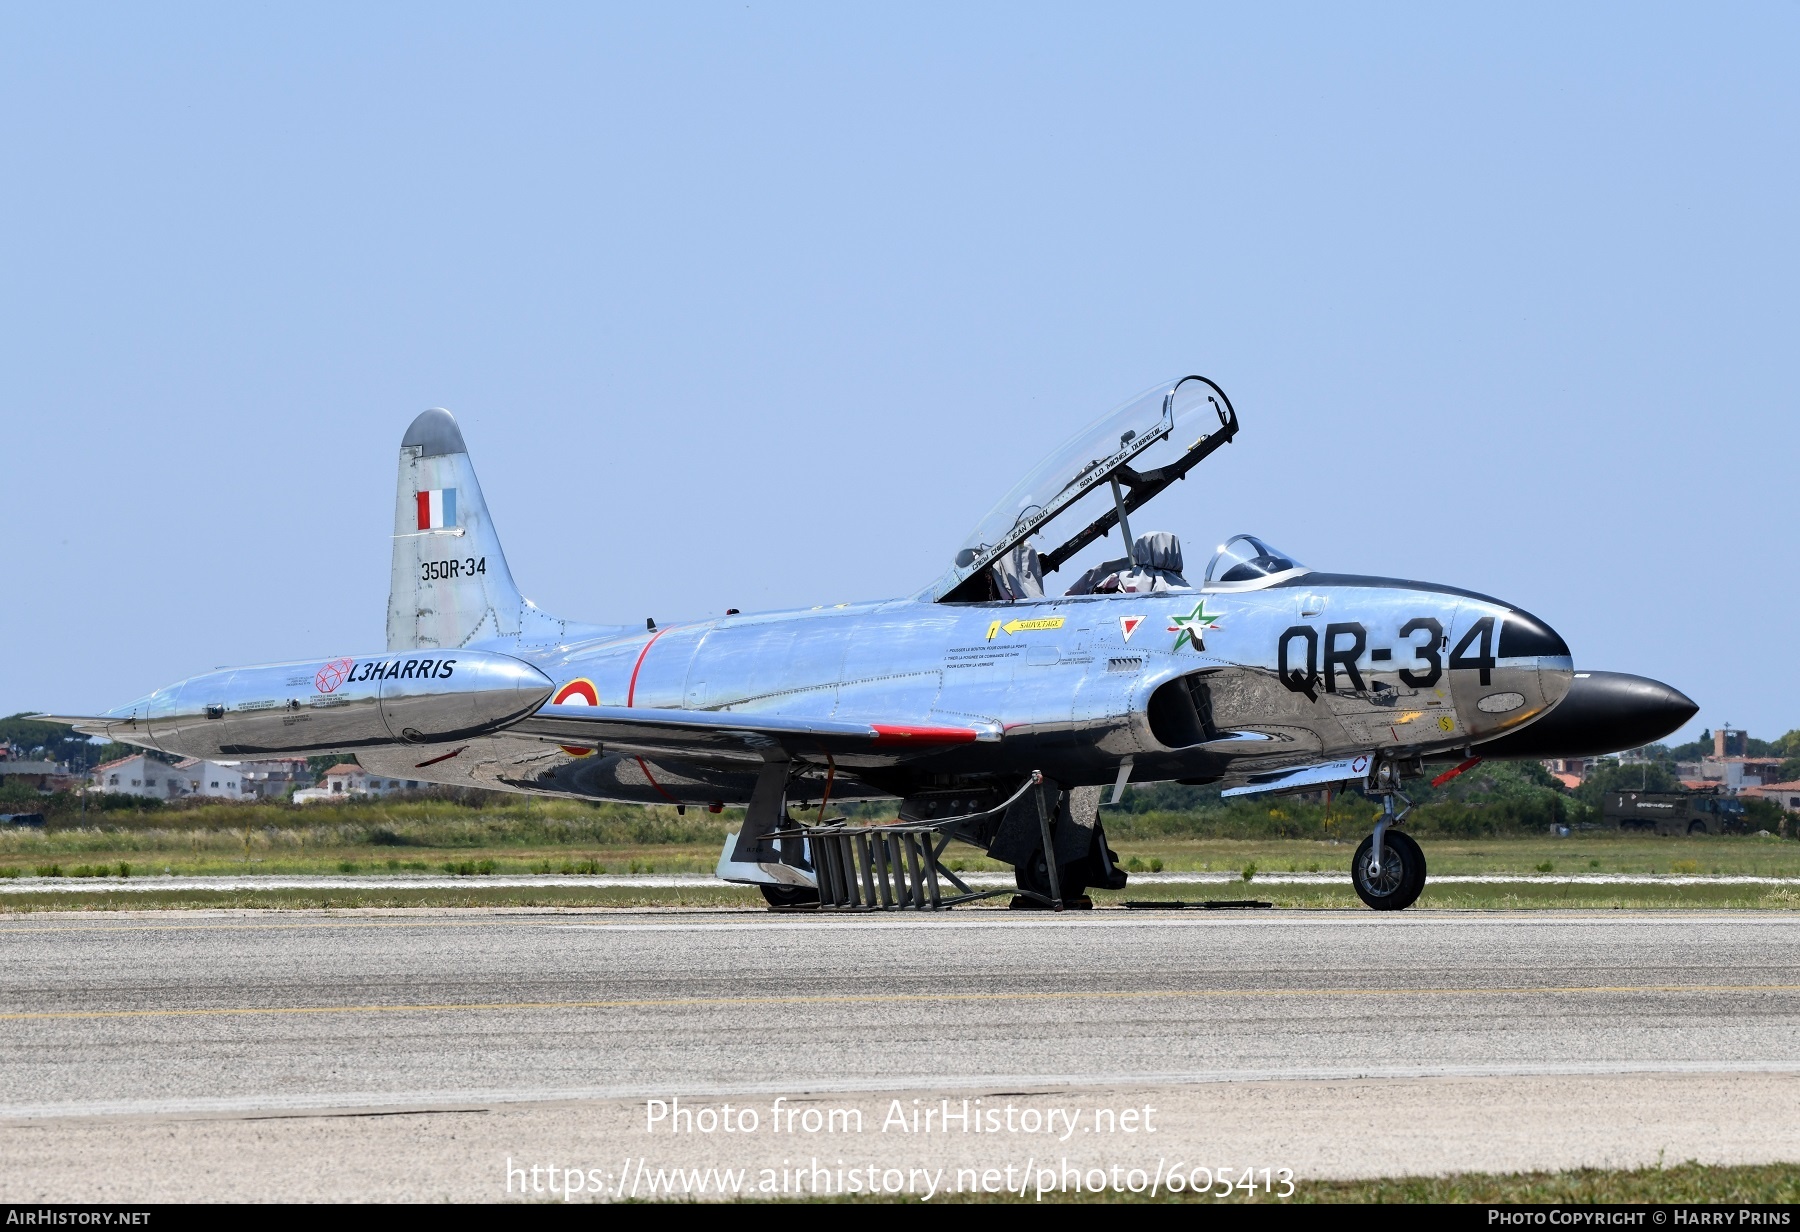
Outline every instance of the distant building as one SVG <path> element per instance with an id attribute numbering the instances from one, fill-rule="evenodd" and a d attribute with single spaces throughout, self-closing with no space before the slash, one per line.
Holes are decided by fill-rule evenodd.
<path id="1" fill-rule="evenodd" d="M 308 787 L 315 781 L 306 760 L 300 758 L 239 762 L 237 766 L 245 797 L 263 800 L 284 800 L 293 790 Z"/>
<path id="2" fill-rule="evenodd" d="M 1731 755 L 1723 758 L 1711 757 L 1703 759 L 1699 765 L 1699 778 L 1712 786 L 1721 787 L 1730 795 L 1771 782 L 1778 777 L 1782 759 Z"/>
<path id="3" fill-rule="evenodd" d="M 203 760 L 190 758 L 177 763 L 170 768 L 178 794 L 170 794 L 171 799 L 193 796 L 234 800 L 244 799 L 245 795 L 238 763 Z"/>
<path id="4" fill-rule="evenodd" d="M 1744 730 L 1722 727 L 1712 733 L 1713 752 L 1697 761 L 1677 762 L 1676 775 L 1689 790 L 1716 790 L 1732 796 L 1774 781 L 1778 776 L 1782 759 L 1778 757 L 1755 757 L 1747 755 L 1748 737 Z"/>
<path id="5" fill-rule="evenodd" d="M 1786 811 L 1792 813 L 1800 813 L 1800 780 L 1758 785 L 1742 790 L 1742 796 L 1765 799 L 1777 804 Z"/>
<path id="6" fill-rule="evenodd" d="M 180 798 L 184 791 L 184 777 L 172 766 L 144 752 L 101 764 L 89 773 L 89 781 L 93 788 L 101 792 L 139 796 L 164 800 Z"/>
<path id="7" fill-rule="evenodd" d="M 54 790 L 68 774 L 67 768 L 59 763 L 47 761 L 29 760 L 10 756 L 0 759 L 0 785 L 12 783 L 23 783 L 37 790 Z"/>
<path id="8" fill-rule="evenodd" d="M 1598 759 L 1592 758 L 1558 758 L 1544 760 L 1542 764 L 1546 770 L 1566 788 L 1572 791 L 1583 783 Z"/>
<path id="9" fill-rule="evenodd" d="M 403 780 L 370 773 L 357 765 L 350 763 L 329 768 L 317 786 L 295 792 L 293 798 L 296 803 L 342 800 L 352 797 L 384 796 L 398 791 L 418 789 L 422 784 L 416 780 Z"/>

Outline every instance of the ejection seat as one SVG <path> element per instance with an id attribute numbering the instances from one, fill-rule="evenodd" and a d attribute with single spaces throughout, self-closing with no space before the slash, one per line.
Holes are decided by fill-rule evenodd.
<path id="1" fill-rule="evenodd" d="M 1023 544 L 1000 559 L 991 567 L 1000 598 L 1012 600 L 1043 598 L 1045 594 L 1041 561 L 1038 552 L 1030 544 Z"/>
<path id="2" fill-rule="evenodd" d="M 1084 573 L 1066 593 L 1072 595 L 1095 593 L 1159 593 L 1193 589 L 1182 574 L 1183 558 L 1178 537 L 1171 532 L 1149 532 L 1134 540 L 1130 557 L 1102 563 Z"/>

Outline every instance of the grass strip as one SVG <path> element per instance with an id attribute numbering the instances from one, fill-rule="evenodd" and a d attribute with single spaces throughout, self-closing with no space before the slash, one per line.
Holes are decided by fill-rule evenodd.
<path id="1" fill-rule="evenodd" d="M 316 910 L 365 908 L 630 907 L 690 908 L 766 906 L 756 888 L 723 884 L 672 889 L 639 889 L 624 887 L 483 888 L 475 881 L 469 887 L 450 889 L 407 889 L 301 890 L 297 889 L 128 891 L 91 893 L 23 892 L 0 897 L 0 914 L 51 911 L 92 911 L 206 909 Z"/>
<path id="2" fill-rule="evenodd" d="M 318 826 L 277 830 L 64 829 L 35 832 L 0 831 L 0 877 L 40 875 L 117 875 L 123 863 L 133 876 L 247 873 L 344 874 L 479 872 L 556 874 L 711 872 L 722 844 L 701 827 L 675 838 L 673 825 L 635 836 L 596 826 L 549 834 L 543 827 L 496 820 L 492 825 L 444 822 L 416 823 L 403 834 L 378 827 Z M 1595 834 L 1564 838 L 1538 836 L 1497 839 L 1427 837 L 1422 841 L 1433 874 L 1740 874 L 1800 878 L 1800 842 L 1744 836 L 1676 837 Z M 1128 872 L 1347 872 L 1356 841 L 1154 838 L 1112 842 Z M 946 857 L 956 871 L 1005 871 L 973 848 L 954 846 Z"/>
<path id="3" fill-rule="evenodd" d="M 1800 910 L 1800 889 L 1784 886 L 1703 885 L 1455 884 L 1436 886 L 1428 883 L 1414 909 L 1493 910 L 1562 909 L 1598 910 L 1717 909 Z M 1214 899 L 1252 899 L 1268 902 L 1278 909 L 1367 909 L 1350 886 L 1313 886 L 1273 884 L 1254 881 L 1248 883 L 1136 885 L 1119 892 L 1092 891 L 1096 906 L 1111 906 L 1126 900 L 1145 902 L 1163 899 L 1192 902 Z"/>
<path id="4" fill-rule="evenodd" d="M 1800 1163 L 1727 1166 L 1711 1166 L 1690 1162 L 1675 1166 L 1622 1170 L 1589 1169 L 1504 1174 L 1468 1173 L 1437 1177 L 1408 1177 L 1358 1181 L 1321 1181 L 1300 1185 L 1291 1201 L 1307 1203 L 1608 1204 L 1786 1204 L 1800 1201 Z"/>
<path id="5" fill-rule="evenodd" d="M 1296 1180 L 1294 1195 L 1283 1199 L 1259 1190 L 1251 1196 L 1235 1189 L 1228 1197 L 1217 1193 L 1113 1191 L 1057 1194 L 1044 1200 L 1062 1203 L 1373 1204 L 1505 1205 L 1510 1204 L 1597 1205 L 1636 1204 L 1705 1205 L 1776 1205 L 1800 1202 L 1800 1164 L 1706 1165 L 1691 1161 L 1677 1166 L 1614 1170 L 1594 1169 L 1508 1173 L 1457 1173 L 1449 1175 L 1348 1180 Z M 1024 1195 L 939 1193 L 933 1203 L 998 1204 L 1037 1203 L 1034 1192 Z M 922 1199 L 850 1195 L 813 1199 L 820 1203 L 918 1202 Z"/>
<path id="6" fill-rule="evenodd" d="M 0 915 L 41 911 L 97 911 L 220 908 L 288 910 L 400 907 L 433 908 L 488 907 L 741 908 L 766 906 L 755 887 L 720 884 L 664 888 L 557 886 L 520 888 L 483 886 L 479 876 L 453 888 L 384 887 L 340 889 L 193 889 L 60 892 L 52 889 L 9 892 L 0 896 Z M 1800 909 L 1800 892 L 1788 887 L 1716 885 L 1533 885 L 1512 883 L 1427 886 L 1414 910 L 1750 910 L 1789 911 Z M 1119 909 L 1123 901 L 1256 899 L 1286 910 L 1368 910 L 1348 886 L 1274 885 L 1254 882 L 1246 884 L 1133 886 L 1122 892 L 1093 892 L 1096 909 Z M 958 912 L 1005 910 L 1007 896 L 957 908 Z"/>

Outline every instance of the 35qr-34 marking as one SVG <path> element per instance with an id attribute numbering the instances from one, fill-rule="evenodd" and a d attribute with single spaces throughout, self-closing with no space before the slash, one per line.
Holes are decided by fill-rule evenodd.
<path id="1" fill-rule="evenodd" d="M 485 556 L 449 560 L 421 562 L 421 581 L 449 580 L 467 576 L 486 574 L 486 561 Z"/>

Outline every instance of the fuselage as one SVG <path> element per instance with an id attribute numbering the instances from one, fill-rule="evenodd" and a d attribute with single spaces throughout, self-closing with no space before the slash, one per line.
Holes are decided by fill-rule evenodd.
<path id="1" fill-rule="evenodd" d="M 1366 753 L 1408 758 L 1458 750 L 1530 724 L 1567 692 L 1574 667 L 1562 639 L 1530 615 L 1491 597 L 1429 584 L 1307 573 L 1256 588 L 1074 596 L 999 603 L 948 604 L 909 599 L 753 614 L 538 644 L 505 637 L 454 649 L 398 651 L 194 677 L 123 709 L 143 716 L 142 742 L 182 755 L 239 757 L 351 749 L 370 769 L 402 779 L 652 803 L 735 804 L 747 799 L 755 768 L 572 747 L 507 734 L 506 725 L 543 702 L 981 728 L 1000 738 L 930 750 L 882 767 L 844 764 L 836 796 L 890 795 L 1037 770 L 1069 786 L 1114 782 L 1128 758 L 1133 780 L 1207 780 Z M 412 713 L 436 716 L 436 725 L 407 726 Z"/>
<path id="2" fill-rule="evenodd" d="M 948 605 L 907 600 L 751 615 L 670 627 L 612 642 L 563 648 L 532 661 L 564 690 L 573 681 L 589 681 L 601 704 L 693 710 L 725 710 L 928 725 L 993 725 L 1001 741 L 947 748 L 910 764 L 920 774 L 960 775 L 1041 769 L 1067 785 L 1113 782 L 1125 757 L 1139 779 L 1214 779 L 1235 768 L 1267 768 L 1374 751 L 1410 756 L 1461 748 L 1527 724 L 1557 703 L 1574 672 L 1567 648 L 1548 627 L 1515 607 L 1473 593 L 1384 580 L 1302 575 L 1291 583 L 1247 591 L 1090 595 L 1005 603 Z"/>

